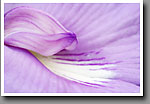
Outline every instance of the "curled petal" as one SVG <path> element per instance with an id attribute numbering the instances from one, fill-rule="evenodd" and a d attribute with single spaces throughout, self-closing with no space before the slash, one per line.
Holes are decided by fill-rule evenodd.
<path id="1" fill-rule="evenodd" d="M 42 9 L 53 15 L 56 19 L 60 21 L 63 26 L 77 34 L 78 42 L 77 48 L 72 51 L 66 51 L 73 49 L 76 43 L 76 39 L 69 44 L 71 45 L 64 45 L 63 49 L 68 49 L 52 56 L 44 57 L 42 53 L 39 49 L 37 51 L 33 50 L 34 45 L 32 49 L 34 52 L 31 53 L 41 61 L 47 68 L 39 67 L 38 71 L 40 72 L 42 68 L 46 70 L 48 69 L 53 72 L 62 77 L 52 77 L 56 74 L 43 74 L 43 76 L 47 78 L 40 79 L 37 78 L 37 81 L 42 83 L 42 87 L 38 87 L 38 88 L 43 90 L 41 92 L 95 92 L 139 92 L 140 80 L 140 19 L 139 4 L 130 4 L 49 4 L 48 9 L 44 4 L 40 4 L 40 7 L 34 5 L 36 9 L 37 8 Z M 56 40 L 66 36 L 70 40 L 75 37 L 73 33 L 68 31 L 65 29 L 59 29 L 59 27 L 55 28 L 57 32 L 53 32 L 49 31 L 47 33 L 47 29 L 50 25 L 43 24 L 44 28 L 39 26 L 39 21 L 36 21 L 34 26 L 30 24 L 29 27 L 33 27 L 33 30 L 29 28 L 24 28 L 23 25 L 26 24 L 28 25 L 28 22 L 23 22 L 23 24 L 16 24 L 21 25 L 23 29 L 16 29 L 10 28 L 10 31 L 6 31 L 6 38 L 5 42 L 9 45 L 14 44 L 16 45 L 16 41 L 11 43 L 8 42 L 13 40 L 12 37 L 16 35 L 18 38 L 17 42 L 21 38 L 23 41 L 21 42 L 28 42 L 21 47 L 28 47 L 27 49 L 31 49 L 28 45 L 30 39 L 36 35 L 37 37 L 35 41 L 39 44 L 42 44 L 37 40 L 39 39 L 46 44 L 47 39 L 46 37 L 57 34 L 58 38 L 54 37 L 50 38 Z M 16 91 L 27 92 L 29 91 L 34 92 L 39 92 L 41 91 L 34 89 L 37 88 L 33 82 L 33 91 L 29 89 L 31 84 L 29 83 L 29 79 L 34 79 L 36 75 L 30 73 L 32 78 L 26 79 L 28 80 L 22 80 L 28 83 L 24 84 L 27 86 L 26 91 L 23 90 L 18 87 Z M 5 76 L 9 79 L 6 79 L 7 85 L 11 85 L 8 75 Z M 45 19 L 38 18 L 39 20 L 45 21 L 42 23 L 46 23 Z M 19 71 L 23 71 L 30 68 L 26 67 Z M 60 79 L 64 77 L 71 80 Z M 47 85 L 47 82 L 51 82 L 51 85 Z M 18 4 L 21 5 L 30 5 L 32 4 Z M 4 27 L 9 27 L 9 23 L 5 23 L 8 24 Z M 14 74 L 15 78 L 19 72 Z M 13 35 L 9 36 L 10 33 L 13 33 Z M 23 36 L 19 34 L 27 34 Z M 52 81 L 47 79 L 52 78 Z M 20 42 L 18 46 L 22 45 Z M 59 89 L 52 89 L 57 87 Z M 5 17 L 10 13 L 8 12 Z M 28 38 L 28 40 L 24 40 L 24 39 Z M 7 71 L 10 68 L 6 68 Z M 27 30 L 25 31 L 20 31 L 21 30 Z M 15 32 L 13 31 L 18 31 L 20 32 Z M 29 73 L 24 73 L 27 75 Z M 15 68 L 12 70 L 16 70 Z M 35 32 L 34 30 L 37 29 Z M 47 56 L 46 52 L 45 54 Z"/>
<path id="2" fill-rule="evenodd" d="M 64 49 L 70 50 L 74 49 L 77 43 L 77 40 L 75 34 L 70 32 L 63 27 L 55 20 L 51 17 L 45 13 L 42 12 L 28 7 L 19 7 L 10 11 L 5 14 L 5 44 L 8 45 L 14 46 L 27 49 L 38 53 L 45 56 L 49 56 L 54 54 Z"/>

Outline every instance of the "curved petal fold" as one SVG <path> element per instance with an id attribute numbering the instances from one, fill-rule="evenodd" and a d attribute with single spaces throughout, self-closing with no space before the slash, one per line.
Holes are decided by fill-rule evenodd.
<path id="1" fill-rule="evenodd" d="M 118 4 L 114 3 L 92 4 L 79 4 L 81 3 L 73 4 L 40 4 L 40 6 L 36 4 L 18 4 L 14 6 L 29 5 L 35 8 L 40 9 L 54 16 L 60 23 L 55 20 L 46 14 L 40 11 L 26 7 L 19 7 L 6 13 L 5 16 L 6 25 L 5 26 L 5 43 L 8 45 L 14 46 L 31 50 L 32 54 L 39 60 L 31 59 L 29 62 L 30 57 L 26 57 L 29 63 L 23 65 L 23 67 L 15 64 L 11 61 L 8 61 L 13 63 L 6 65 L 6 71 L 12 68 L 12 71 L 14 71 L 14 76 L 6 75 L 6 85 L 7 87 L 6 92 L 16 91 L 17 92 L 110 92 L 139 92 L 140 88 L 140 9 L 140 5 L 136 3 L 128 3 Z M 16 52 L 22 55 L 31 55 L 30 53 L 22 52 L 15 48 L 9 49 L 11 54 Z M 16 84 L 13 84 L 15 87 L 7 88 L 13 83 L 13 78 L 10 82 L 10 77 L 16 78 Z M 34 62 L 39 64 L 33 65 L 33 68 L 28 67 L 30 63 Z M 7 59 L 14 60 L 16 56 L 11 56 Z M 27 69 L 33 70 L 30 72 L 23 73 Z M 26 82 L 21 85 L 16 87 L 18 83 L 22 82 Z M 22 71 L 21 78 L 17 79 L 19 75 Z M 76 49 L 72 51 L 67 51 L 73 49 L 76 45 Z M 41 86 L 37 86 L 37 83 L 41 83 Z M 8 53 L 6 53 L 6 57 L 9 57 Z M 23 76 L 27 76 L 29 75 L 31 76 L 27 78 Z M 59 51 L 63 49 L 67 49 L 60 52 Z M 20 86 L 26 86 L 21 89 Z M 31 78 L 34 83 L 30 82 Z M 5 74 L 11 74 L 11 70 L 10 72 Z M 19 72 L 15 70 L 20 69 Z M 33 88 L 29 89 L 31 85 Z M 76 43 L 78 38 L 78 44 Z M 32 75 L 36 71 L 38 72 Z M 52 72 L 56 74 L 50 73 Z M 22 22 L 15 22 L 20 21 Z M 40 80 L 39 75 L 41 78 Z"/>
<path id="2" fill-rule="evenodd" d="M 26 7 L 19 7 L 12 10 L 11 10 L 5 14 L 5 44 L 8 45 L 14 46 L 27 49 L 38 53 L 45 56 L 49 56 L 54 54 L 64 49 L 70 50 L 74 49 L 77 43 L 77 40 L 75 34 L 70 32 L 67 30 L 60 24 L 50 16 L 47 14 L 32 8 Z"/>

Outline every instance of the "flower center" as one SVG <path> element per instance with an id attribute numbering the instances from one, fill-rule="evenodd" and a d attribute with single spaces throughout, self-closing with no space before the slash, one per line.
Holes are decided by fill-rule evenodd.
<path id="1" fill-rule="evenodd" d="M 112 78 L 116 75 L 114 73 L 108 70 L 102 70 L 105 68 L 114 67 L 116 63 L 106 63 L 100 64 L 99 62 L 105 58 L 98 59 L 92 58 L 94 59 L 84 59 L 80 57 L 82 59 L 74 59 L 74 57 L 78 58 L 78 55 L 73 56 L 73 58 L 67 59 L 67 56 L 56 56 L 55 54 L 65 49 L 66 50 L 74 50 L 77 44 L 77 39 L 75 34 L 71 32 L 66 29 L 56 20 L 50 16 L 50 15 L 38 10 L 32 9 L 34 8 L 24 7 L 19 7 L 12 10 L 5 14 L 5 39 L 4 41 L 6 45 L 10 45 L 16 47 L 23 48 L 28 50 L 44 65 L 51 71 L 55 73 L 60 76 L 64 77 L 71 80 L 86 84 L 92 83 L 93 84 L 104 85 L 106 81 L 109 81 L 108 78 Z"/>

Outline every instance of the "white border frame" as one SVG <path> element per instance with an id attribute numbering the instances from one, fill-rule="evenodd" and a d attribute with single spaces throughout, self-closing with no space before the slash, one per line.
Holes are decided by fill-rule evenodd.
<path id="1" fill-rule="evenodd" d="M 143 0 L 73 0 L 54 0 L 1 0 L 1 96 L 143 96 Z M 140 93 L 4 93 L 4 3 L 140 3 Z"/>

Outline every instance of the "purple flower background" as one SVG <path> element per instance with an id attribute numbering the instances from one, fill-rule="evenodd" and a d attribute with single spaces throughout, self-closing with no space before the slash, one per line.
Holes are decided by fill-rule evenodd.
<path id="1" fill-rule="evenodd" d="M 51 41 L 48 43 L 44 41 L 45 43 L 38 41 L 46 38 L 42 37 L 35 38 L 33 34 L 31 39 L 31 37 L 23 37 L 26 35 L 19 35 L 11 33 L 11 35 L 5 37 L 5 47 L 4 52 L 5 56 L 4 69 L 4 89 L 5 93 L 31 93 L 29 92 L 38 93 L 36 92 L 43 93 L 104 93 L 140 93 L 140 4 L 136 3 L 126 3 L 122 4 L 116 3 L 109 3 L 85 4 L 81 3 L 73 4 L 55 3 L 53 4 L 5 4 L 5 13 L 12 9 L 16 7 L 25 6 L 43 11 L 43 13 L 46 13 L 54 17 L 65 29 L 59 30 L 65 33 L 72 32 L 68 35 L 64 34 L 55 34 L 59 37 L 54 37 L 54 39 L 60 38 L 64 39 L 59 43 L 55 44 Z M 65 71 L 73 70 L 73 76 L 75 73 L 75 77 L 72 76 L 72 74 L 68 74 L 69 77 L 73 78 L 77 78 L 77 80 L 72 80 L 54 73 L 44 64 L 41 61 L 36 55 L 30 53 L 28 50 L 31 50 L 35 52 L 43 55 L 47 57 L 52 55 L 56 61 L 60 61 L 64 60 L 68 62 L 67 64 L 61 63 L 57 63 L 58 66 L 64 64 L 64 68 L 70 68 L 67 66 L 69 63 L 73 63 L 70 69 L 62 69 Z M 13 12 L 12 15 L 5 17 L 5 30 L 9 31 L 12 29 L 11 24 L 16 23 L 16 20 L 8 19 L 13 17 Z M 44 30 L 49 32 L 49 30 L 43 26 L 49 23 L 55 24 L 49 21 L 44 22 L 39 19 L 39 22 L 37 19 L 37 24 Z M 40 43 L 37 44 L 43 45 L 43 47 L 37 46 L 34 42 L 30 41 L 27 42 L 24 38 L 28 38 Z M 24 42 L 24 44 L 15 44 L 13 39 L 17 39 Z M 32 12 L 32 8 L 31 11 L 19 10 L 18 15 L 22 15 L 26 12 Z M 80 75 L 85 75 L 84 72 L 87 75 L 84 80 L 78 81 L 81 78 L 76 76 Z M 95 75 L 94 71 L 99 72 L 100 70 L 104 70 L 104 76 L 100 73 Z M 23 23 L 22 28 L 26 27 L 27 29 L 32 30 L 29 25 L 24 25 Z M 31 45 L 36 46 L 36 50 L 28 46 L 27 43 Z M 97 80 L 98 83 L 92 79 L 98 77 L 99 74 L 101 78 Z M 44 62 L 51 64 L 50 60 L 46 58 Z M 50 51 L 47 49 L 55 49 L 55 54 Z M 101 81 L 102 78 L 110 80 Z M 40 17 L 40 14 L 34 16 L 36 17 Z M 68 41 L 68 39 L 72 39 L 72 41 Z M 52 70 L 58 70 L 59 66 L 58 68 Z M 79 69 L 72 69 L 75 67 Z M 86 63 L 82 63 L 86 61 L 88 65 Z M 92 70 L 93 67 L 96 70 Z M 44 52 L 41 50 L 45 49 Z M 35 11 L 34 13 L 30 15 L 34 15 Z M 46 49 L 46 53 L 44 53 Z M 114 75 L 110 74 L 113 73 Z M 32 20 L 34 22 L 36 21 Z"/>

